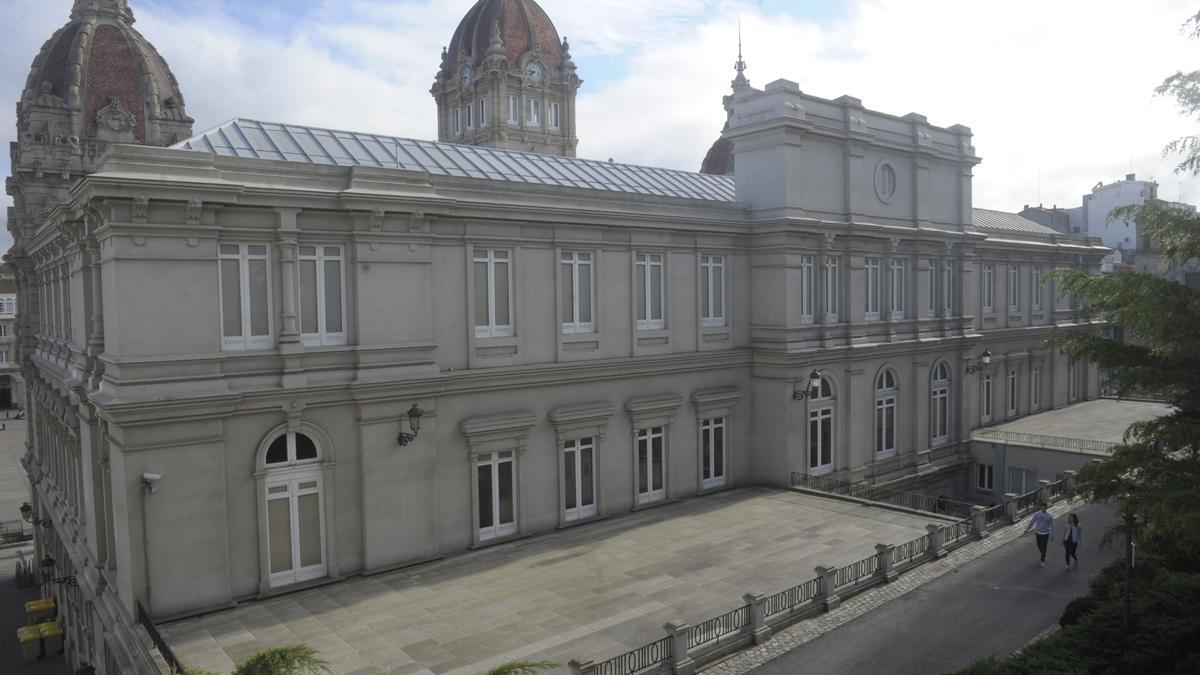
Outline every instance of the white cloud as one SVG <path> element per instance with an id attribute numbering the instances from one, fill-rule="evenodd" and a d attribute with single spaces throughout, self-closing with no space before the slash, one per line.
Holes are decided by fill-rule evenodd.
<path id="1" fill-rule="evenodd" d="M 798 82 L 805 91 L 829 98 L 850 93 L 869 107 L 898 115 L 918 111 L 940 126 L 961 122 L 973 128 L 984 163 L 975 172 L 976 205 L 1012 210 L 1039 199 L 1045 203 L 1074 204 L 1097 180 L 1113 181 L 1131 170 L 1163 182 L 1162 194 L 1173 198 L 1181 184 L 1185 198 L 1200 199 L 1200 181 L 1175 178 L 1158 150 L 1173 137 L 1192 132 L 1192 122 L 1179 118 L 1170 102 L 1152 99 L 1153 86 L 1174 69 L 1190 69 L 1197 44 L 1180 37 L 1177 27 L 1194 9 L 1181 0 L 1075 0 L 969 3 L 953 0 L 853 0 L 839 19 L 818 23 L 783 14 L 765 14 L 755 0 L 541 0 L 563 35 L 569 35 L 585 86 L 579 100 L 580 155 L 695 170 L 725 121 L 720 98 L 729 91 L 738 19 L 742 21 L 752 82 L 759 87 L 781 76 Z M 238 116 L 429 138 L 435 135 L 435 107 L 428 92 L 442 49 L 470 4 L 467 0 L 322 0 L 295 25 L 261 32 L 228 17 L 217 3 L 152 4 L 135 2 L 139 29 L 157 45 L 179 78 L 198 131 Z M 0 29 L 0 103 L 0 138 L 7 142 L 16 135 L 12 112 L 34 54 L 69 13 L 70 0 L 26 0 L 15 6 Z M 279 20 L 294 16 L 280 0 Z M 589 64 L 604 76 L 589 78 Z"/>

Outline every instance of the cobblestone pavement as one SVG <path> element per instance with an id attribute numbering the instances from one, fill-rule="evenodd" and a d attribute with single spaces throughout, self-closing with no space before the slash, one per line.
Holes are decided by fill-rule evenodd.
<path id="1" fill-rule="evenodd" d="M 993 531 L 989 537 L 963 545 L 939 561 L 926 563 L 904 574 L 892 583 L 872 589 L 845 601 L 837 609 L 794 625 L 773 636 L 768 642 L 743 651 L 704 669 L 705 673 L 716 675 L 740 675 L 751 671 L 817 638 L 890 601 L 900 597 L 1019 537 L 1027 519 L 1021 519 L 1016 524 Z M 1049 510 L 1056 518 L 1078 507 L 1078 502 L 1057 504 Z"/>
<path id="2" fill-rule="evenodd" d="M 361 577 L 162 626 L 167 642 L 187 664 L 228 673 L 235 663 L 268 646 L 304 641 L 319 650 L 338 673 L 449 673 L 473 675 L 512 659 L 606 659 L 660 638 L 666 621 L 698 622 L 741 605 L 745 592 L 775 592 L 811 577 L 816 564 L 845 564 L 871 555 L 877 543 L 903 543 L 923 534 L 930 517 L 784 490 L 745 487 L 449 558 L 437 563 L 365 578 Z"/>

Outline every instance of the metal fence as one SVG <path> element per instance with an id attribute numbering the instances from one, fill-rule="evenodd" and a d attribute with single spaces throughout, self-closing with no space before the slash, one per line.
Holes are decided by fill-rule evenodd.
<path id="1" fill-rule="evenodd" d="M 814 578 L 796 586 L 767 597 L 765 604 L 765 615 L 769 617 L 780 613 L 793 611 L 797 607 L 809 602 L 819 594 L 822 578 Z"/>
<path id="2" fill-rule="evenodd" d="M 139 600 L 136 605 L 138 622 L 146 630 L 154 645 L 158 650 L 164 660 L 170 668 L 172 673 L 184 673 L 185 669 L 170 647 L 159 632 L 151 617 Z"/>
<path id="3" fill-rule="evenodd" d="M 879 565 L 879 554 L 876 554 L 852 564 L 844 566 L 838 569 L 835 576 L 835 586 L 839 588 L 848 585 L 857 583 L 860 579 L 874 575 Z"/>
<path id="4" fill-rule="evenodd" d="M 982 429 L 974 431 L 971 435 L 972 440 L 1020 445 L 1051 449 L 1107 454 L 1120 443 L 1074 438 L 1070 438 L 1010 431 Z"/>
<path id="5" fill-rule="evenodd" d="M 595 671 L 599 675 L 628 675 L 652 668 L 669 660 L 672 653 L 673 643 L 673 636 L 669 636 L 598 664 Z"/>
<path id="6" fill-rule="evenodd" d="M 0 522 L 0 545 L 16 543 L 33 540 L 33 526 L 29 525 L 20 520 Z"/>
<path id="7" fill-rule="evenodd" d="M 968 517 L 971 512 L 971 505 L 942 497 L 936 497 L 899 491 L 863 483 L 852 483 L 820 476 L 810 476 L 794 471 L 791 475 L 791 483 L 793 487 L 802 487 L 832 494 L 842 495 L 891 504 L 897 506 L 960 518 Z"/>
<path id="8" fill-rule="evenodd" d="M 690 628 L 688 638 L 689 648 L 694 648 L 732 633 L 735 633 L 750 623 L 750 606 L 746 605 L 725 614 L 710 619 Z"/>

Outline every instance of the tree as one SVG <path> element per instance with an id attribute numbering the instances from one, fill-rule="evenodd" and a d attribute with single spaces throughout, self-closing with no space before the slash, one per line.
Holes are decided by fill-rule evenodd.
<path id="1" fill-rule="evenodd" d="M 1092 312 L 1099 312 L 1123 329 L 1123 342 L 1086 330 L 1069 331 L 1059 342 L 1068 357 L 1093 362 L 1109 372 L 1118 393 L 1155 392 L 1176 408 L 1172 413 L 1152 421 L 1133 424 L 1109 462 L 1089 464 L 1079 472 L 1077 493 L 1090 501 L 1116 501 L 1120 516 L 1136 515 L 1146 524 L 1137 538 L 1164 558 L 1163 562 L 1176 569 L 1200 569 L 1200 290 L 1140 272 L 1094 277 L 1075 270 L 1055 271 L 1063 290 L 1083 300 Z M 1116 208 L 1110 219 L 1133 219 L 1159 254 L 1181 262 L 1200 257 L 1200 215 L 1152 201 L 1144 205 Z M 1158 88 L 1158 94 L 1173 96 L 1186 116 L 1200 118 L 1200 71 L 1170 75 Z M 1184 154 L 1176 171 L 1200 175 L 1200 134 L 1174 140 L 1164 152 Z M 1184 29 L 1192 38 L 1200 37 L 1200 12 L 1185 22 Z"/>

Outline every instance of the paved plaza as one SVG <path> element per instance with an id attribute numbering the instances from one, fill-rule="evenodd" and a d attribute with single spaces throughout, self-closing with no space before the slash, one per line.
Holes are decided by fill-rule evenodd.
<path id="1" fill-rule="evenodd" d="M 30 487 L 24 469 L 20 463 L 20 459 L 25 453 L 26 430 L 25 421 L 10 417 L 16 411 L 0 411 L 0 423 L 5 427 L 0 432 L 0 522 L 13 524 L 20 519 L 19 507 L 30 500 Z M 6 419 L 4 414 L 9 414 L 10 418 Z"/>
<path id="2" fill-rule="evenodd" d="M 811 578 L 816 564 L 844 564 L 872 555 L 876 543 L 903 543 L 923 534 L 930 517 L 782 490 L 744 488 L 673 504 L 606 521 L 477 551 L 423 566 L 371 577 L 361 577 L 159 627 L 178 656 L 188 664 L 226 674 L 245 657 L 266 647 L 301 642 L 317 648 L 338 673 L 436 673 L 475 674 L 511 659 L 550 659 L 564 664 L 571 658 L 608 658 L 663 636 L 662 624 L 674 620 L 697 622 L 740 605 L 745 592 L 775 592 Z"/>
<path id="3" fill-rule="evenodd" d="M 1111 399 L 1097 399 L 1076 404 L 1063 408 L 1025 417 L 1009 422 L 987 427 L 980 432 L 1010 432 L 1045 435 L 1050 437 L 1089 440 L 1107 443 L 1119 443 L 1130 425 L 1136 422 L 1151 420 L 1170 413 L 1174 408 L 1170 405 L 1157 402 Z"/>

